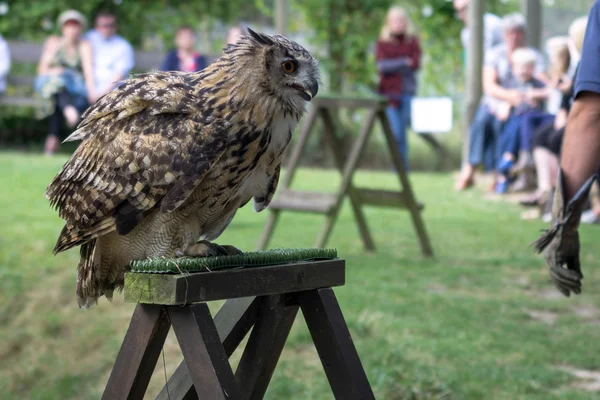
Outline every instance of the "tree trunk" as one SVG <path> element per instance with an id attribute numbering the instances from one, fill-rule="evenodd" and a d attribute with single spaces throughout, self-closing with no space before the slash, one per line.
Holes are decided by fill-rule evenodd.
<path id="1" fill-rule="evenodd" d="M 339 24 L 341 21 L 341 12 L 344 1 L 336 0 L 332 0 L 328 2 L 329 25 L 328 38 L 328 52 L 332 65 L 332 67 L 329 72 L 329 92 L 340 93 L 343 87 L 343 73 L 345 61 L 344 47 L 343 44 L 344 38 L 339 33 Z"/>

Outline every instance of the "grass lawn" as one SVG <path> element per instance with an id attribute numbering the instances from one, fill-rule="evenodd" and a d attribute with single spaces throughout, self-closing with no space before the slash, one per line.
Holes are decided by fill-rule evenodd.
<path id="1" fill-rule="evenodd" d="M 483 198 L 481 192 L 454 193 L 451 175 L 414 173 L 410 176 L 419 200 L 427 204 L 423 215 L 437 256 L 432 260 L 423 259 L 407 212 L 368 207 L 366 214 L 378 248 L 374 254 L 364 253 L 348 203 L 344 208 L 330 243 L 347 261 L 347 285 L 335 290 L 377 399 L 594 399 L 600 386 L 600 379 L 576 377 L 586 371 L 600 370 L 600 305 L 599 227 L 582 226 L 582 261 L 585 275 L 583 295 L 566 299 L 551 287 L 543 261 L 528 247 L 544 224 L 519 221 L 519 206 Z M 72 250 L 54 257 L 51 252 L 62 224 L 43 196 L 44 189 L 66 158 L 0 152 L 3 194 L 0 198 L 0 387 L 1 399 L 99 399 L 134 308 L 117 295 L 112 304 L 103 299 L 91 310 L 78 310 L 74 295 L 78 250 Z M 298 318 L 274 375 L 267 399 L 330 399 L 331 393 L 302 318 Z M 291 213 L 282 216 L 271 246 L 311 247 L 324 217 Z M 267 213 L 256 214 L 250 206 L 241 210 L 219 242 L 254 250 Z M 296 188 L 334 190 L 339 180 L 338 173 L 303 169 L 296 179 Z M 397 188 L 397 179 L 389 173 L 359 173 L 355 183 L 376 188 Z M 171 331 L 165 350 L 166 374 L 171 374 L 182 359 Z M 164 382 L 164 372 L 161 358 L 148 394 L 156 394 Z"/>

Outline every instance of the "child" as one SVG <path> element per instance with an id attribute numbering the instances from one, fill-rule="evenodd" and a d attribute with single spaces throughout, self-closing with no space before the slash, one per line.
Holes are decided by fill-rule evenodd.
<path id="1" fill-rule="evenodd" d="M 509 182 L 509 172 L 515 161 L 520 147 L 520 139 L 519 132 L 522 120 L 528 113 L 543 110 L 544 101 L 549 95 L 544 83 L 533 77 L 536 59 L 536 54 L 532 49 L 522 48 L 515 51 L 511 56 L 512 70 L 511 80 L 506 85 L 506 89 L 518 89 L 523 94 L 523 101 L 515 107 L 505 102 L 499 106 L 496 113 L 497 118 L 505 123 L 500 136 L 498 151 L 499 155 L 497 170 L 499 174 L 495 188 L 496 193 L 506 193 Z"/>

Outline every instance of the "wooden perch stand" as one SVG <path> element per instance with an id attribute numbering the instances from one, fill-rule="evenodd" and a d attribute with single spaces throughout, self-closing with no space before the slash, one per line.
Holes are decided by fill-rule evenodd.
<path id="1" fill-rule="evenodd" d="M 332 287 L 345 285 L 345 262 L 342 258 L 262 267 L 232 269 L 185 274 L 127 273 L 125 279 L 125 301 L 138 303 L 102 398 L 113 400 L 143 398 L 169 330 L 172 325 L 185 359 L 171 377 L 157 398 L 162 400 L 205 399 L 262 399 L 266 391 L 297 313 L 301 309 L 333 392 L 336 399 L 375 399 Z M 235 374 L 228 360 L 249 331 L 250 335 Z M 227 300 L 213 320 L 206 302 L 212 300 Z"/>

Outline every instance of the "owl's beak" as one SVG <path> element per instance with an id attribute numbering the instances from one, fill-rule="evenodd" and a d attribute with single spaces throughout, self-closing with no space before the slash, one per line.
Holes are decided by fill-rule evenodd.
<path id="1" fill-rule="evenodd" d="M 306 86 L 297 85 L 297 83 L 291 86 L 298 91 L 300 96 L 304 101 L 310 102 L 314 98 L 318 91 L 318 82 L 315 80 L 310 80 Z"/>
<path id="2" fill-rule="evenodd" d="M 310 101 L 315 97 L 318 92 L 318 81 L 314 80 L 311 79 L 305 90 L 305 94 L 307 95 L 308 99 L 303 96 L 303 97 L 306 101 Z"/>

